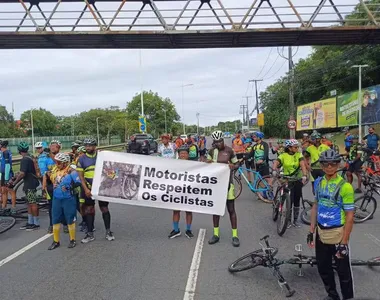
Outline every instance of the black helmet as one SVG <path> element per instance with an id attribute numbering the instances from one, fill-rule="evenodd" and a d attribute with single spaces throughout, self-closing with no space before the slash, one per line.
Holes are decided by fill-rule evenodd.
<path id="1" fill-rule="evenodd" d="M 183 151 L 188 152 L 189 152 L 189 147 L 187 145 L 183 145 L 177 149 L 178 154 L 179 153 Z"/>
<path id="2" fill-rule="evenodd" d="M 84 145 L 96 146 L 97 144 L 97 143 L 96 139 L 95 139 L 91 137 L 87 138 L 85 138 L 83 142 Z"/>
<path id="3" fill-rule="evenodd" d="M 0 143 L 1 147 L 7 147 L 9 143 L 7 140 L 1 140 Z"/>
<path id="4" fill-rule="evenodd" d="M 320 154 L 319 160 L 321 163 L 326 162 L 339 162 L 341 161 L 341 157 L 339 153 L 332 149 L 330 149 L 325 151 Z"/>

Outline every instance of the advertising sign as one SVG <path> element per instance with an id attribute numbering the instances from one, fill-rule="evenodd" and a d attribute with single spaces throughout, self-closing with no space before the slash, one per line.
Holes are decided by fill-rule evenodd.
<path id="1" fill-rule="evenodd" d="M 366 88 L 362 90 L 362 99 L 361 103 L 362 107 L 362 124 L 370 124 L 379 123 L 380 121 L 380 85 L 376 85 L 378 86 L 374 86 Z"/>
<path id="2" fill-rule="evenodd" d="M 357 91 L 345 94 L 338 96 L 337 105 L 337 109 L 338 127 L 340 127 L 358 125 L 358 91 Z"/>
<path id="3" fill-rule="evenodd" d="M 98 153 L 93 184 L 91 192 L 94 199 L 124 204 L 183 211 L 189 211 L 213 215 L 224 215 L 230 175 L 230 170 L 228 164 L 213 163 L 209 164 L 190 161 L 180 160 L 107 151 L 103 151 Z"/>
<path id="4" fill-rule="evenodd" d="M 336 127 L 336 98 L 329 98 L 329 99 L 318 101 L 303 105 L 297 107 L 297 131 L 308 130 L 323 128 L 330 128 Z"/>

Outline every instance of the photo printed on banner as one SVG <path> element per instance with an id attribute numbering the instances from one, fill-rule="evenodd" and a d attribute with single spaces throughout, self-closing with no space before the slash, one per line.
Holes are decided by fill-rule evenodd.
<path id="1" fill-rule="evenodd" d="M 101 181 L 100 183 L 99 194 L 101 196 L 117 198 L 129 200 L 138 200 L 139 185 L 140 181 L 142 166 L 140 165 L 108 161 L 104 161 L 103 163 Z"/>

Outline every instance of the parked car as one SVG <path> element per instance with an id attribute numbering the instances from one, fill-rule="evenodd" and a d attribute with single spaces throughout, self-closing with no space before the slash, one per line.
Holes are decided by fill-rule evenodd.
<path id="1" fill-rule="evenodd" d="M 150 151 L 153 151 L 155 153 L 157 153 L 158 149 L 158 144 L 156 140 L 154 139 L 152 135 L 148 134 L 134 134 L 135 138 L 136 138 L 136 142 L 141 144 L 142 146 L 142 152 L 147 155 L 151 154 L 150 153 Z M 129 140 L 128 145 L 130 142 Z"/>

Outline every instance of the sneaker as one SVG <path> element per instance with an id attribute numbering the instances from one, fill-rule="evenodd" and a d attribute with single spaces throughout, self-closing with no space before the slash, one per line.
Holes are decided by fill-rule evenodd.
<path id="1" fill-rule="evenodd" d="M 26 231 L 30 232 L 36 230 L 40 229 L 40 225 L 31 224 L 30 226 L 26 228 Z"/>
<path id="2" fill-rule="evenodd" d="M 294 220 L 294 222 L 292 224 L 294 227 L 299 228 L 301 227 L 300 222 L 299 224 L 298 220 Z"/>
<path id="3" fill-rule="evenodd" d="M 194 237 L 194 236 L 191 230 L 186 230 L 185 235 L 186 237 L 190 239 Z"/>
<path id="4" fill-rule="evenodd" d="M 48 250 L 53 250 L 59 247 L 60 246 L 60 242 L 58 242 L 52 241 L 54 242 L 50 245 L 52 246 L 49 246 Z"/>
<path id="5" fill-rule="evenodd" d="M 19 228 L 21 229 L 19 230 L 25 230 L 31 226 L 32 224 L 27 223 L 25 224 Z"/>
<path id="6" fill-rule="evenodd" d="M 53 232 L 53 227 L 51 226 L 49 226 L 47 232 L 49 233 L 47 234 L 52 234 Z"/>
<path id="7" fill-rule="evenodd" d="M 179 237 L 181 234 L 181 232 L 179 231 L 172 230 L 169 235 L 168 238 L 173 239 L 171 238 Z"/>
<path id="8" fill-rule="evenodd" d="M 75 240 L 71 240 L 68 246 L 68 248 L 74 248 L 76 245 L 76 241 Z"/>
<path id="9" fill-rule="evenodd" d="M 238 237 L 233 237 L 232 240 L 232 245 L 235 247 L 239 247 L 240 246 L 240 242 Z"/>
<path id="10" fill-rule="evenodd" d="M 95 240 L 95 238 L 92 233 L 87 233 L 85 237 L 81 240 L 81 243 L 85 243 L 83 244 L 91 242 Z"/>
<path id="11" fill-rule="evenodd" d="M 108 230 L 105 237 L 108 241 L 112 241 L 116 239 L 115 238 L 113 234 L 110 230 Z"/>
<path id="12" fill-rule="evenodd" d="M 219 236 L 213 235 L 209 241 L 208 240 L 208 244 L 212 245 L 213 244 L 217 244 L 215 243 L 219 242 L 220 238 Z"/>
<path id="13" fill-rule="evenodd" d="M 67 225 L 64 225 L 63 228 L 63 232 L 67 234 L 68 232 L 69 234 L 69 230 Z"/>

